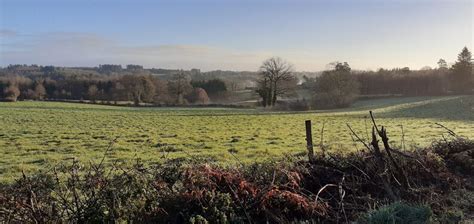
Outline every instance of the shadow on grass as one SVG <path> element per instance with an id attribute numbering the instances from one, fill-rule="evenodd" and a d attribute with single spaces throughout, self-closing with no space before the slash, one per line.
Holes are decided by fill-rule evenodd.
<path id="1" fill-rule="evenodd" d="M 413 118 L 428 118 L 449 120 L 462 121 L 474 121 L 474 94 L 469 96 L 461 96 L 439 101 L 428 101 L 424 103 L 409 105 L 391 110 L 380 114 L 379 117 L 404 118 L 408 117 Z"/>

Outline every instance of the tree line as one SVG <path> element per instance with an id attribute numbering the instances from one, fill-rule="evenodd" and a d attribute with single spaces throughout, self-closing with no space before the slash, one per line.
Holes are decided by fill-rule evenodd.
<path id="1" fill-rule="evenodd" d="M 441 58 L 438 62 L 439 67 L 435 69 L 429 68 L 413 71 L 407 67 L 388 70 L 383 68 L 376 71 L 353 71 L 347 62 L 335 62 L 331 64 L 331 68 L 315 78 L 304 76 L 300 88 L 297 88 L 293 67 L 290 63 L 280 58 L 271 58 L 263 62 L 260 69 L 257 92 L 261 98 L 261 105 L 265 107 L 270 106 L 275 106 L 278 98 L 294 94 L 296 90 L 303 89 L 310 93 L 309 100 L 304 99 L 292 105 L 300 109 L 317 108 L 337 108 L 350 106 L 358 97 L 365 96 L 427 96 L 457 94 L 474 94 L 474 76 L 472 55 L 468 48 L 464 47 L 458 57 L 456 62 L 449 68 L 445 60 Z"/>
<path id="2" fill-rule="evenodd" d="M 163 79 L 146 71 L 139 67 L 133 67 L 127 66 L 127 70 L 133 68 L 134 72 L 111 75 L 103 75 L 91 73 L 71 74 L 66 75 L 61 73 L 61 70 L 50 66 L 46 66 L 35 70 L 37 74 L 22 75 L 18 70 L 19 66 L 13 66 L 5 69 L 0 77 L 0 98 L 9 101 L 24 100 L 28 99 L 37 100 L 51 99 L 52 100 L 74 100 L 105 101 L 112 103 L 116 103 L 120 101 L 127 101 L 137 105 L 144 103 L 153 104 L 179 105 L 188 104 L 207 104 L 212 100 L 219 100 L 224 96 L 227 91 L 226 84 L 221 79 L 214 79 L 196 82 L 191 82 L 190 76 L 183 71 L 178 71 L 167 79 Z M 107 72 L 118 72 L 117 67 L 107 65 L 105 66 L 100 66 L 99 70 Z"/>
<path id="3" fill-rule="evenodd" d="M 166 105 L 205 104 L 212 102 L 232 102 L 231 92 L 247 89 L 252 90 L 256 97 L 260 97 L 259 104 L 264 107 L 274 107 L 282 105 L 293 106 L 300 109 L 345 107 L 361 96 L 427 96 L 457 94 L 472 94 L 474 86 L 473 64 L 471 52 L 465 46 L 459 54 L 456 62 L 450 67 L 444 59 L 438 60 L 438 68 L 425 68 L 413 71 L 408 68 L 382 69 L 375 71 L 354 71 L 347 62 L 335 62 L 330 64 L 331 68 L 318 74 L 296 72 L 292 64 L 278 57 L 270 58 L 264 61 L 257 72 L 214 71 L 202 72 L 198 69 L 185 70 L 155 69 L 145 69 L 139 65 L 128 65 L 124 68 L 120 65 L 107 64 L 92 68 L 64 68 L 51 66 L 23 65 L 12 65 L 0 69 L 0 99 L 11 101 L 31 99 L 36 100 L 77 100 L 104 101 L 114 103 L 121 101 L 131 102 L 136 105 L 144 103 L 151 104 Z"/>

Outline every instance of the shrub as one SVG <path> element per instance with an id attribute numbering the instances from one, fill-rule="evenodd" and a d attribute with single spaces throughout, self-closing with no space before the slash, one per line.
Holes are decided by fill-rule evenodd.
<path id="1" fill-rule="evenodd" d="M 206 220 L 208 219 L 206 219 L 200 215 L 196 215 L 196 216 L 190 218 L 189 223 L 192 224 L 207 224 L 210 223 Z"/>
<path id="2" fill-rule="evenodd" d="M 288 111 L 306 111 L 311 109 L 309 103 L 309 102 L 304 99 L 301 100 L 297 99 L 298 100 L 288 101 L 289 102 L 282 101 L 278 101 L 276 105 L 273 109 L 275 110 Z"/>
<path id="3" fill-rule="evenodd" d="M 288 107 L 289 110 L 292 111 L 306 111 L 311 109 L 309 103 L 304 99 L 300 100 L 298 100 L 289 102 Z"/>
<path id="4" fill-rule="evenodd" d="M 401 202 L 398 202 L 382 207 L 374 211 L 372 211 L 363 216 L 359 221 L 360 223 L 373 224 L 424 224 L 429 222 L 432 215 L 431 209 L 425 206 L 421 206 L 409 205 Z"/>
<path id="5" fill-rule="evenodd" d="M 456 210 L 448 210 L 439 217 L 437 221 L 440 223 L 447 224 L 456 224 L 461 223 L 461 222 L 464 217 L 464 215 L 462 211 Z"/>
<path id="6" fill-rule="evenodd" d="M 434 142 L 433 146 L 433 151 L 441 157 L 446 161 L 448 167 L 458 172 L 463 174 L 474 175 L 474 142 L 466 139 L 461 138 L 457 138 L 451 141 L 440 141 Z"/>
<path id="7" fill-rule="evenodd" d="M 210 100 L 206 91 L 202 88 L 195 88 L 192 92 L 187 95 L 186 94 L 186 98 L 190 103 L 201 104 L 208 104 Z"/>

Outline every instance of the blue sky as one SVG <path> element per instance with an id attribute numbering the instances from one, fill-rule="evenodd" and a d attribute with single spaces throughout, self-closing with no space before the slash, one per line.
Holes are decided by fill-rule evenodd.
<path id="1" fill-rule="evenodd" d="M 269 56 L 279 56 L 293 63 L 298 71 L 312 71 L 323 70 L 328 63 L 335 61 L 347 61 L 354 69 L 369 69 L 401 67 L 407 66 L 416 69 L 426 66 L 435 67 L 438 58 L 443 58 L 452 63 L 463 46 L 473 47 L 473 0 L 386 0 L 335 0 L 329 1 L 289 0 L 186 0 L 165 1 L 137 0 L 0 0 L 0 66 L 17 63 L 65 66 L 94 66 L 105 63 L 126 64 L 141 64 L 147 67 L 178 68 L 199 68 L 203 70 L 257 70 L 260 63 Z"/>

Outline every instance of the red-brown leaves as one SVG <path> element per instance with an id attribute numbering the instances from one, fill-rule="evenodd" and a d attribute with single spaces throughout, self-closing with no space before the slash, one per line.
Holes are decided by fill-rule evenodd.
<path id="1" fill-rule="evenodd" d="M 278 188 L 274 188 L 266 193 L 263 197 L 261 203 L 263 209 L 272 211 L 278 214 L 295 215 L 301 217 L 310 217 L 316 215 L 320 216 L 324 216 L 327 212 L 326 206 L 320 203 L 312 201 L 307 197 L 301 194 L 300 194 L 286 190 L 279 190 Z"/>

